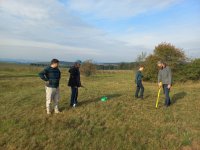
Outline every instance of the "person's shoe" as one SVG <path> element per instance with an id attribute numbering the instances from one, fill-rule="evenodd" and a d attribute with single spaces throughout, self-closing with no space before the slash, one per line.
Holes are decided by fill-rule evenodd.
<path id="1" fill-rule="evenodd" d="M 57 109 L 55 109 L 55 114 L 59 114 L 61 112 Z"/>
<path id="2" fill-rule="evenodd" d="M 74 109 L 76 106 L 76 104 L 73 104 Z"/>
<path id="3" fill-rule="evenodd" d="M 135 95 L 135 99 L 138 99 L 140 97 L 136 96 Z"/>

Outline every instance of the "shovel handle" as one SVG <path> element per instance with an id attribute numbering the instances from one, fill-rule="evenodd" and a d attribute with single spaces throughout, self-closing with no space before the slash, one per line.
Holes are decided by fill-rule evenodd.
<path id="1" fill-rule="evenodd" d="M 159 88 L 158 95 L 157 95 L 156 108 L 158 108 L 159 99 L 160 97 L 161 88 Z"/>

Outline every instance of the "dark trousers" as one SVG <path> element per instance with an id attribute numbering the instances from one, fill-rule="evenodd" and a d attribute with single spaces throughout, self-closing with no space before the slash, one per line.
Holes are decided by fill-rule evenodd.
<path id="1" fill-rule="evenodd" d="M 163 88 L 165 96 L 165 104 L 166 106 L 170 106 L 171 102 L 169 94 L 170 93 L 170 89 L 169 89 L 167 84 L 163 84 Z"/>
<path id="2" fill-rule="evenodd" d="M 72 87 L 71 88 L 71 97 L 70 106 L 73 106 L 73 104 L 77 104 L 79 102 L 77 101 L 78 95 L 78 88 Z"/>
<path id="3" fill-rule="evenodd" d="M 135 98 L 136 96 L 137 98 L 140 92 L 140 96 L 139 97 L 144 98 L 143 97 L 144 91 L 144 87 L 142 83 L 142 81 L 138 81 L 137 83 L 137 87 L 135 95 Z"/>

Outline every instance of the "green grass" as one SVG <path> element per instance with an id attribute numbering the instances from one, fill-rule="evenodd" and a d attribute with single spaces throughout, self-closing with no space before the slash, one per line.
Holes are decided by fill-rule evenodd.
<path id="1" fill-rule="evenodd" d="M 158 150 L 165 149 L 169 150 L 186 149 L 200 149 L 200 103 L 199 99 L 200 95 L 199 91 L 200 87 L 200 83 L 194 83 L 190 82 L 182 84 L 180 83 L 174 85 L 171 92 L 172 102 L 172 106 L 166 109 L 163 105 L 164 101 L 163 95 L 159 104 L 159 108 L 155 110 L 155 103 L 158 89 L 156 83 L 144 83 L 145 89 L 145 100 L 141 101 L 134 99 L 134 94 L 135 88 L 132 71 L 108 72 L 101 73 L 89 78 L 82 77 L 82 82 L 89 90 L 80 89 L 79 102 L 79 107 L 73 109 L 69 107 L 70 90 L 67 86 L 68 75 L 67 70 L 62 69 L 61 94 L 60 107 L 62 114 L 53 114 L 47 117 L 45 109 L 45 96 L 44 83 L 37 77 L 37 73 L 43 68 L 31 68 L 28 66 L 23 66 L 4 64 L 0 64 L 0 143 L 0 149 L 4 150 L 17 149 L 24 150 L 29 149 L 33 150 L 44 149 L 95 150 L 146 150 Z M 101 102 L 100 99 L 102 96 L 106 96 L 110 99 L 106 102 Z"/>

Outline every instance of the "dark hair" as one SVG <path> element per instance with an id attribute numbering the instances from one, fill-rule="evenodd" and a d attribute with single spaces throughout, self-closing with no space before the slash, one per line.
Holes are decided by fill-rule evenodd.
<path id="1" fill-rule="evenodd" d="M 52 59 L 51 62 L 51 64 L 59 63 L 59 60 L 57 59 Z"/>
<path id="2" fill-rule="evenodd" d="M 165 68 L 167 65 L 165 62 L 161 63 L 164 65 Z"/>
<path id="3" fill-rule="evenodd" d="M 144 68 L 144 65 L 139 65 L 139 68 Z"/>

